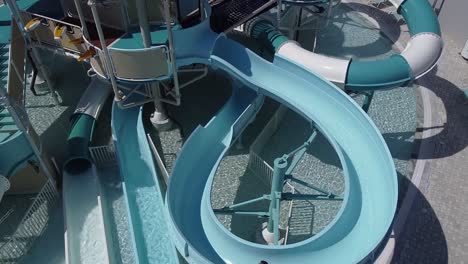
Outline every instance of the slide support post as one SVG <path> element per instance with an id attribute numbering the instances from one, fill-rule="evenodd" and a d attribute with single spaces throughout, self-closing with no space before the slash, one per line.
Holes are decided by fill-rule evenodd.
<path id="1" fill-rule="evenodd" d="M 288 160 L 284 156 L 274 160 L 274 168 L 272 180 L 271 191 L 270 195 L 271 199 L 269 209 L 269 218 L 267 226 L 267 230 L 271 233 L 278 229 L 279 215 L 279 211 L 281 195 L 284 183 L 286 172 L 288 165 Z M 275 245 L 278 241 L 277 236 L 275 231 Z"/>
<path id="2" fill-rule="evenodd" d="M 364 99 L 362 107 L 363 110 L 367 113 L 369 109 L 374 95 L 374 91 L 364 92 Z"/>

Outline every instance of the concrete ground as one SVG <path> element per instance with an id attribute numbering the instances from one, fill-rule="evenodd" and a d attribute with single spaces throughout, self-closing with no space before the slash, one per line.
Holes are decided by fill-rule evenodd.
<path id="1" fill-rule="evenodd" d="M 396 246 L 393 256 L 392 263 L 468 263 L 468 198 L 465 194 L 468 189 L 468 172 L 466 162 L 468 158 L 468 100 L 464 93 L 468 87 L 468 62 L 458 54 L 463 48 L 456 44 L 449 36 L 443 35 L 445 45 L 443 53 L 437 67 L 417 82 L 421 85 L 419 89 L 418 130 L 419 134 L 416 143 L 420 145 L 419 152 L 414 158 L 415 164 L 415 170 L 411 181 L 407 182 L 408 188 L 407 195 L 400 205 L 401 208 L 395 222 L 394 230 L 396 237 Z M 403 23 L 395 24 L 395 18 L 378 16 L 369 8 L 361 9 L 360 3 L 368 4 L 369 0 L 353 0 L 351 6 L 357 7 L 378 21 L 384 32 L 404 46 L 409 38 L 407 26 Z M 395 10 L 391 7 L 382 10 L 389 11 Z"/>
<path id="2" fill-rule="evenodd" d="M 468 63 L 458 54 L 462 47 L 458 46 L 448 37 L 444 35 L 445 49 L 437 68 L 420 80 L 422 99 L 426 101 L 430 109 L 424 117 L 423 124 L 418 128 L 423 134 L 419 142 L 421 147 L 417 160 L 425 163 L 420 179 L 415 198 L 400 237 L 398 241 L 394 259 L 395 263 L 468 263 L 468 198 L 465 194 L 468 189 L 468 169 L 466 161 L 468 160 L 468 101 L 462 91 L 468 87 Z"/>

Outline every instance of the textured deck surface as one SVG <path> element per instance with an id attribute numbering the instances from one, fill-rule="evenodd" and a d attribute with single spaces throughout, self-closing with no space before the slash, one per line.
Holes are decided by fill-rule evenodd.
<path id="1" fill-rule="evenodd" d="M 408 193 L 414 193 L 414 199 L 407 199 L 408 211 L 397 217 L 401 219 L 399 227 L 396 248 L 393 263 L 468 263 L 468 197 L 465 193 L 468 188 L 467 166 L 468 154 L 468 101 L 463 92 L 468 86 L 468 63 L 458 53 L 463 49 L 447 35 L 443 35 L 444 45 L 444 51 L 437 67 L 418 82 L 421 88 L 418 92 L 423 96 L 418 98 L 418 132 L 415 143 L 420 146 L 419 153 L 414 155 L 414 163 L 423 165 L 417 176 L 411 181 L 402 181 L 403 186 L 409 186 Z M 369 0 L 353 0 L 354 6 L 365 11 L 373 18 L 377 20 L 385 32 L 405 45 L 409 38 L 408 31 L 406 25 L 398 25 L 394 17 L 377 10 L 363 7 L 360 3 L 369 4 Z M 394 8 L 384 6 L 383 11 L 388 12 L 394 12 Z"/>

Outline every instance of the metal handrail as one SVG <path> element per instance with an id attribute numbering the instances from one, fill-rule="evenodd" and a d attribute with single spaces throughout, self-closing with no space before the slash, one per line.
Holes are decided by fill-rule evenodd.
<path id="1" fill-rule="evenodd" d="M 98 12 L 96 6 L 96 0 L 88 0 L 88 4 L 90 7 L 92 12 L 93 18 L 101 45 L 102 51 L 104 55 L 104 62 L 106 66 L 107 70 L 107 78 L 110 78 L 112 88 L 114 92 L 114 99 L 120 106 L 121 97 L 118 88 L 113 69 L 111 60 L 105 39 L 100 20 Z M 7 0 L 10 1 L 12 0 Z"/>
<path id="2" fill-rule="evenodd" d="M 87 27 L 86 22 L 81 5 L 79 1 L 80 0 L 74 0 L 76 10 L 77 10 L 78 15 L 82 28 L 82 30 L 84 37 L 89 38 L 89 35 Z"/>
<path id="3" fill-rule="evenodd" d="M 125 49 L 110 47 L 108 48 L 106 44 L 99 16 L 96 6 L 96 0 L 89 0 L 88 4 L 91 8 L 95 25 L 98 32 L 98 36 L 101 44 L 101 50 L 103 54 L 103 59 L 107 74 L 106 79 L 110 79 L 115 96 L 115 100 L 122 106 L 119 102 L 122 100 L 121 94 L 116 80 L 146 82 L 162 80 L 166 78 L 156 78 L 138 79 L 122 78 L 115 76 L 115 70 L 114 63 L 110 54 L 109 50 L 123 51 L 131 53 L 163 48 L 166 48 L 167 58 L 166 63 L 170 64 L 173 78 L 174 88 L 174 97 L 176 105 L 180 105 L 180 86 L 174 52 L 174 48 L 172 26 L 168 0 L 163 0 L 165 23 L 168 33 L 168 45 L 151 46 L 150 35 L 148 39 L 142 32 L 145 48 L 133 49 Z M 143 31 L 147 34 L 149 33 L 148 28 L 144 25 Z M 164 102 L 163 98 L 157 98 Z"/>
<path id="4" fill-rule="evenodd" d="M 170 13 L 168 0 L 163 0 L 164 9 L 166 26 L 167 27 L 168 35 L 169 53 L 173 71 L 173 75 L 175 94 L 175 98 L 177 102 L 177 105 L 181 104 L 180 103 L 180 91 L 178 75 L 177 71 L 177 67 L 175 61 L 174 49 L 173 36 L 172 30 Z"/>
<path id="5" fill-rule="evenodd" d="M 128 49 L 109 47 L 108 50 L 120 51 L 121 52 L 135 53 L 154 50 L 163 48 L 166 49 L 166 56 L 168 60 L 166 60 L 167 65 L 171 65 L 175 64 L 171 61 L 169 51 L 169 47 L 166 45 L 158 45 L 156 46 L 152 46 L 147 48 L 129 49 Z M 145 82 L 158 81 L 168 79 L 164 77 L 150 78 L 135 79 L 129 78 L 123 78 L 115 75 L 115 71 L 114 70 L 114 75 L 117 79 L 125 81 L 134 82 Z M 114 62 L 111 55 L 110 57 L 110 61 L 112 69 L 116 69 L 115 68 Z M 172 72 L 173 74 L 174 70 L 172 67 Z"/>
<path id="6" fill-rule="evenodd" d="M 161 48 L 168 48 L 168 46 L 166 45 L 157 45 L 146 48 L 136 48 L 128 49 L 122 48 L 108 47 L 109 50 L 113 50 L 125 52 L 139 52 L 151 50 Z"/>

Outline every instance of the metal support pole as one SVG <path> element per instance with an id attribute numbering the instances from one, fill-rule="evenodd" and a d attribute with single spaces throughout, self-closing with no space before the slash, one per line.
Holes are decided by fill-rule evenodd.
<path id="1" fill-rule="evenodd" d="M 80 2 L 80 0 L 74 0 L 75 5 L 80 22 L 81 23 L 84 37 L 89 40 L 89 34 L 88 30 L 84 16 L 82 8 Z"/>
<path id="2" fill-rule="evenodd" d="M 248 215 L 260 217 L 268 217 L 269 215 L 269 213 L 268 212 L 260 211 L 242 210 L 229 210 L 217 209 L 213 209 L 213 211 L 215 214 L 222 215 Z"/>
<path id="3" fill-rule="evenodd" d="M 331 195 L 319 194 L 299 194 L 287 193 L 283 193 L 282 196 L 282 200 L 315 200 L 319 201 L 324 200 L 338 201 L 342 201 L 344 199 L 340 196 Z"/>
<path id="4" fill-rule="evenodd" d="M 299 179 L 297 179 L 288 175 L 286 178 L 292 181 L 314 190 L 323 194 L 324 195 L 325 195 L 328 197 L 336 197 L 339 196 L 331 192 L 320 188 L 308 183 L 303 181 Z"/>
<path id="5" fill-rule="evenodd" d="M 291 155 L 294 155 L 292 160 L 286 172 L 286 175 L 290 175 L 307 151 L 309 146 L 311 145 L 313 141 L 316 137 L 318 133 L 316 127 L 315 129 L 315 125 L 311 125 L 313 126 L 313 131 L 311 135 L 307 141 L 301 146 L 292 152 L 286 155 L 288 158 L 288 160 Z"/>
<path id="6" fill-rule="evenodd" d="M 147 8 L 145 0 L 136 0 L 136 5 L 138 17 L 141 34 L 142 34 L 143 44 L 145 48 L 149 48 L 151 45 L 151 39 L 149 23 L 148 19 Z"/>
<path id="7" fill-rule="evenodd" d="M 270 194 L 271 200 L 269 208 L 269 220 L 267 226 L 268 232 L 273 233 L 278 226 L 279 219 L 280 201 L 281 196 L 280 194 L 278 198 L 278 193 L 281 194 L 283 188 L 285 176 L 285 171 L 286 173 L 288 163 L 285 158 L 278 158 L 274 160 L 274 168 L 272 180 L 271 190 Z M 279 241 L 275 239 L 275 242 Z"/>
<path id="8" fill-rule="evenodd" d="M 167 113 L 162 101 L 160 99 L 161 95 L 159 86 L 155 86 L 158 84 L 153 83 L 149 84 L 152 88 L 156 90 L 156 96 L 154 99 L 154 105 L 155 109 L 153 113 L 150 118 L 151 123 L 152 122 L 153 126 L 159 129 L 168 129 L 171 125 L 170 119 L 168 118 Z M 143 43 L 146 49 L 147 48 L 151 47 L 151 38 L 148 17 L 146 10 L 146 5 L 145 0 L 137 0 L 137 10 L 138 14 L 141 33 L 143 37 Z M 165 17 L 166 23 L 169 19 L 169 12 L 166 13 L 166 3 L 164 0 Z M 167 28 L 169 40 L 170 42 L 173 35 L 169 35 L 171 33 L 170 28 L 170 22 Z"/>
<path id="9" fill-rule="evenodd" d="M 214 209 L 218 212 L 220 212 L 224 210 L 228 210 L 233 209 L 247 205 L 248 205 L 259 202 L 259 201 L 270 200 L 270 196 L 268 195 L 265 195 L 252 199 L 242 202 L 234 204 L 230 206 L 221 208 L 219 209 Z"/>
<path id="10" fill-rule="evenodd" d="M 175 91 L 175 96 L 178 103 L 179 105 L 180 103 L 180 99 L 179 82 L 177 69 L 175 57 L 174 53 L 174 49 L 173 36 L 171 22 L 170 17 L 170 13 L 168 0 L 163 0 L 165 16 L 165 21 L 168 33 L 169 53 L 170 58 L 173 72 L 173 76 Z"/>
<path id="11" fill-rule="evenodd" d="M 281 22 L 282 16 L 282 0 L 277 0 L 277 28 L 279 31 Z"/>
<path id="12" fill-rule="evenodd" d="M 89 0 L 88 5 L 90 6 L 98 35 L 103 53 L 104 55 L 104 61 L 106 66 L 107 72 L 107 77 L 110 79 L 113 91 L 114 91 L 114 100 L 120 105 L 121 100 L 121 96 L 118 88 L 116 80 L 114 75 L 113 68 L 106 42 L 103 31 L 102 30 L 101 24 L 98 12 L 96 6 L 96 1 L 94 0 Z"/>
<path id="13" fill-rule="evenodd" d="M 327 14 L 326 18 L 326 22 L 325 26 L 328 26 L 329 25 L 333 10 L 333 0 L 328 0 Z"/>
<path id="14" fill-rule="evenodd" d="M 374 95 L 374 91 L 369 91 L 371 92 L 365 92 L 364 95 L 364 99 L 362 109 L 367 113 L 369 109 Z"/>

